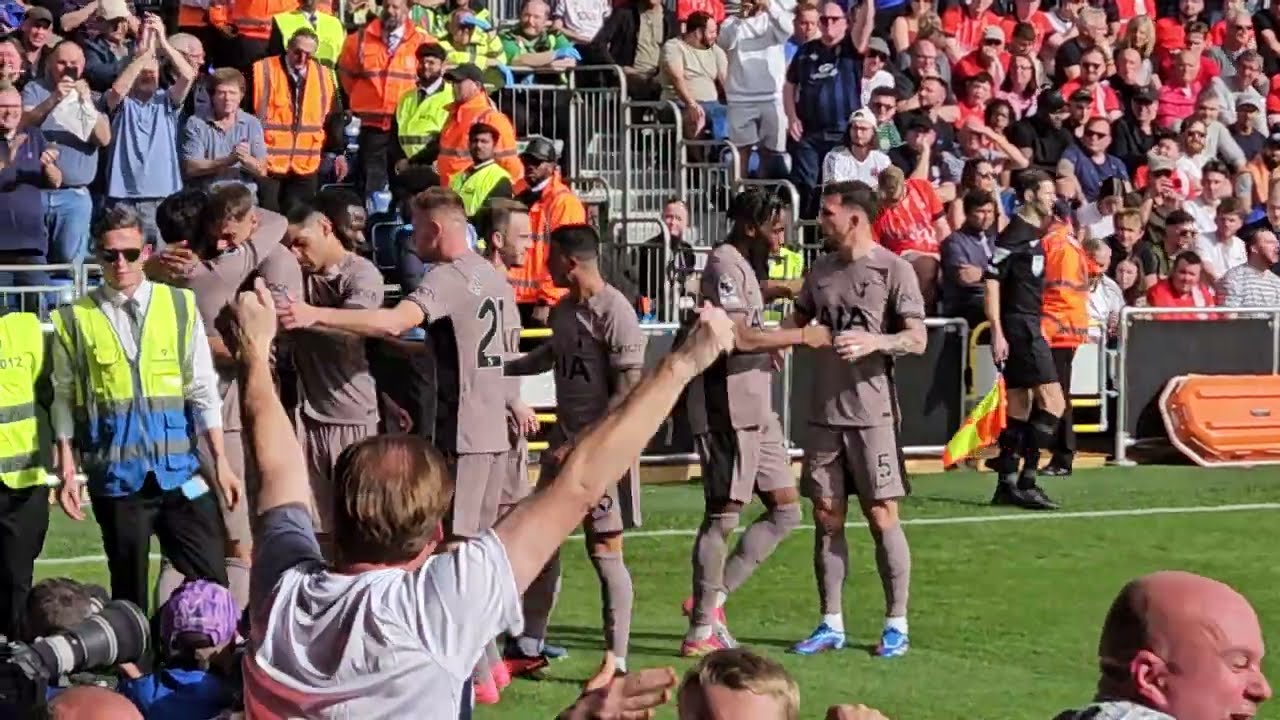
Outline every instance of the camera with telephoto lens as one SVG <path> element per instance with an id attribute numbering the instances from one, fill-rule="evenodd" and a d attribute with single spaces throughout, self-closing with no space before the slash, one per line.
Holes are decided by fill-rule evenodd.
<path id="1" fill-rule="evenodd" d="M 7 718 L 33 718 L 43 716 L 49 684 L 62 676 L 139 660 L 148 648 L 150 629 L 148 619 L 136 605 L 122 599 L 103 604 L 97 612 L 75 626 L 58 633 L 38 638 L 31 643 L 8 642 L 0 635 L 0 716 Z"/>

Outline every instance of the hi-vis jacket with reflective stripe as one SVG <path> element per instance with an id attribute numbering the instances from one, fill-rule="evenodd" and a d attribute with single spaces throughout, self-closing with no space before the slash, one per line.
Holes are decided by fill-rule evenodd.
<path id="1" fill-rule="evenodd" d="M 362 126 L 380 130 L 389 130 L 396 105 L 403 94 L 414 87 L 417 81 L 417 66 L 416 53 L 419 46 L 436 42 L 423 29 L 412 25 L 406 19 L 402 37 L 394 53 L 389 52 L 381 19 L 375 19 L 362 29 L 347 37 L 338 64 L 339 81 L 349 101 L 349 109 L 361 119 Z"/>
<path id="2" fill-rule="evenodd" d="M 1088 342 L 1089 315 L 1088 310 L 1090 260 L 1069 226 L 1059 223 L 1047 230 L 1042 242 L 1045 255 L 1044 284 L 1042 303 L 1041 331 L 1052 348 L 1073 348 Z"/>
<path id="3" fill-rule="evenodd" d="M 128 495 L 141 489 L 148 472 L 154 472 L 161 489 L 173 489 L 188 481 L 198 470 L 194 425 L 185 400 L 185 386 L 193 371 L 187 359 L 195 322 L 194 295 L 188 290 L 155 284 L 141 329 L 137 357 L 131 360 L 125 353 L 113 326 L 98 306 L 99 295 L 95 292 L 60 310 L 53 317 L 56 334 L 72 361 L 77 381 L 74 409 L 76 424 L 75 439 L 92 492 L 111 496 Z"/>
<path id="4" fill-rule="evenodd" d="M 44 334 L 35 314 L 14 312 L 0 317 L 0 483 L 11 489 L 22 489 L 43 484 L 46 474 L 46 447 L 41 447 L 36 401 L 36 385 L 46 363 Z"/>
<path id="5" fill-rule="evenodd" d="M 433 136 L 437 136 L 441 133 L 449 112 L 448 108 L 455 101 L 451 84 L 443 81 L 436 91 L 426 95 L 420 87 L 415 87 L 402 95 L 396 107 L 395 116 L 398 139 L 406 158 L 412 158 L 422 150 Z"/>
<path id="6" fill-rule="evenodd" d="M 236 37 L 259 40 L 268 40 L 271 34 L 272 18 L 279 13 L 297 9 L 297 0 L 220 0 L 209 4 L 209 18 L 213 26 L 223 28 L 229 26 L 236 28 Z"/>
<path id="7" fill-rule="evenodd" d="M 554 305 L 567 293 L 567 289 L 556 287 L 550 275 L 548 266 L 551 232 L 565 225 L 578 224 L 587 222 L 585 207 L 558 173 L 549 178 L 542 190 L 531 190 L 523 178 L 514 187 L 515 199 L 526 204 L 529 209 L 530 224 L 532 239 L 526 252 L 523 266 L 508 269 L 508 281 L 512 285 L 519 304 L 537 304 Z"/>
<path id="8" fill-rule="evenodd" d="M 450 187 L 454 176 L 473 165 L 469 150 L 469 135 L 471 127 L 479 122 L 493 127 L 498 133 L 495 145 L 495 161 L 507 170 L 513 180 L 523 178 L 523 166 L 519 159 L 514 127 L 510 119 L 493 105 L 485 93 L 478 93 L 468 100 L 456 102 L 451 106 L 440 137 L 436 169 L 443 187 Z"/>
<path id="9" fill-rule="evenodd" d="M 310 60 L 303 84 L 296 96 L 292 90 L 282 56 L 272 56 L 253 64 L 254 112 L 262 121 L 267 152 L 267 172 L 274 176 L 289 174 L 310 175 L 319 171 L 325 140 L 325 121 L 331 111 L 335 90 L 331 73 L 315 60 Z"/>
<path id="10" fill-rule="evenodd" d="M 510 174 L 501 166 L 491 160 L 477 167 L 470 168 L 454 176 L 451 189 L 461 197 L 467 217 L 472 218 L 484 204 L 497 185 L 504 181 L 511 182 Z"/>

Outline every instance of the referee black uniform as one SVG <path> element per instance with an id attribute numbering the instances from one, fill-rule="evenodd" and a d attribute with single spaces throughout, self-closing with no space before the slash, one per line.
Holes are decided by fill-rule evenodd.
<path id="1" fill-rule="evenodd" d="M 1040 229 L 1016 213 L 996 241 L 993 258 L 983 278 L 999 283 L 999 313 L 1001 328 L 1010 349 L 1002 373 L 1008 390 L 1030 390 L 1046 384 L 1056 383 L 1058 379 L 1051 351 L 1040 328 L 1045 260 Z M 1029 420 L 1010 419 L 999 440 L 1000 454 L 986 463 L 1001 476 L 991 503 L 1015 505 L 1032 509 L 1053 509 L 1057 507 L 1036 483 L 1040 443 L 1033 426 L 1042 411 L 1035 407 Z M 1024 459 L 1021 474 L 1018 467 L 1019 456 Z"/>

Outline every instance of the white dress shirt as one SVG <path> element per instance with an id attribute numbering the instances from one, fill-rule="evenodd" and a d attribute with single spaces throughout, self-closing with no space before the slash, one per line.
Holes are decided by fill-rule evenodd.
<path id="1" fill-rule="evenodd" d="M 184 362 L 184 397 L 194 412 L 197 433 L 221 428 L 221 401 L 218 391 L 218 380 L 214 370 L 210 349 L 203 322 L 193 302 L 189 309 L 194 321 L 192 336 L 186 344 L 187 355 Z M 54 397 L 51 409 L 51 421 L 57 439 L 72 439 L 75 429 L 72 411 L 75 404 L 75 390 L 78 380 L 75 365 L 63 343 L 56 341 L 53 345 L 53 362 L 52 381 Z M 117 334 L 123 352 L 131 363 L 136 362 L 139 341 L 134 335 L 133 325 L 124 307 L 130 298 L 104 284 L 89 293 Z M 145 322 L 153 290 L 157 285 L 144 279 L 133 293 L 132 299 L 137 302 L 139 322 Z"/>

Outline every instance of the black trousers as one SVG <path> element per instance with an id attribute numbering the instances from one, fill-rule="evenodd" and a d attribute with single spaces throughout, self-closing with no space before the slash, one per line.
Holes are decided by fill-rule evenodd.
<path id="1" fill-rule="evenodd" d="M 111 580 L 111 597 L 131 601 L 147 612 L 151 594 L 149 582 L 149 555 L 152 534 L 158 538 L 161 551 L 176 570 L 189 579 L 206 579 L 226 586 L 228 581 L 225 569 L 225 535 L 215 494 L 212 489 L 194 500 L 186 498 L 180 489 L 162 491 L 153 475 L 149 475 L 142 489 L 131 495 L 119 497 L 95 496 L 91 498 L 95 517 L 100 527 Z"/>
<path id="2" fill-rule="evenodd" d="M 370 128 L 362 126 L 358 140 L 359 150 L 357 181 L 358 188 L 363 197 L 389 186 L 390 170 L 390 146 L 392 139 L 389 131 Z"/>
<path id="3" fill-rule="evenodd" d="M 1061 417 L 1051 450 L 1051 464 L 1058 467 L 1071 468 L 1076 448 L 1076 441 L 1073 429 L 1073 412 L 1071 404 L 1071 381 L 1073 363 L 1077 348 L 1051 348 L 1052 357 L 1064 398 L 1064 411 Z"/>
<path id="4" fill-rule="evenodd" d="M 294 206 L 308 202 L 314 198 L 320 187 L 319 172 L 306 175 L 289 174 L 280 176 L 272 176 L 258 179 L 259 204 L 262 208 L 286 215 Z"/>
<path id="5" fill-rule="evenodd" d="M 18 622 L 24 611 L 24 605 L 33 581 L 34 562 L 42 550 L 49 522 L 48 487 L 42 486 L 16 490 L 0 485 L 0 633 L 12 640 L 17 638 Z"/>

